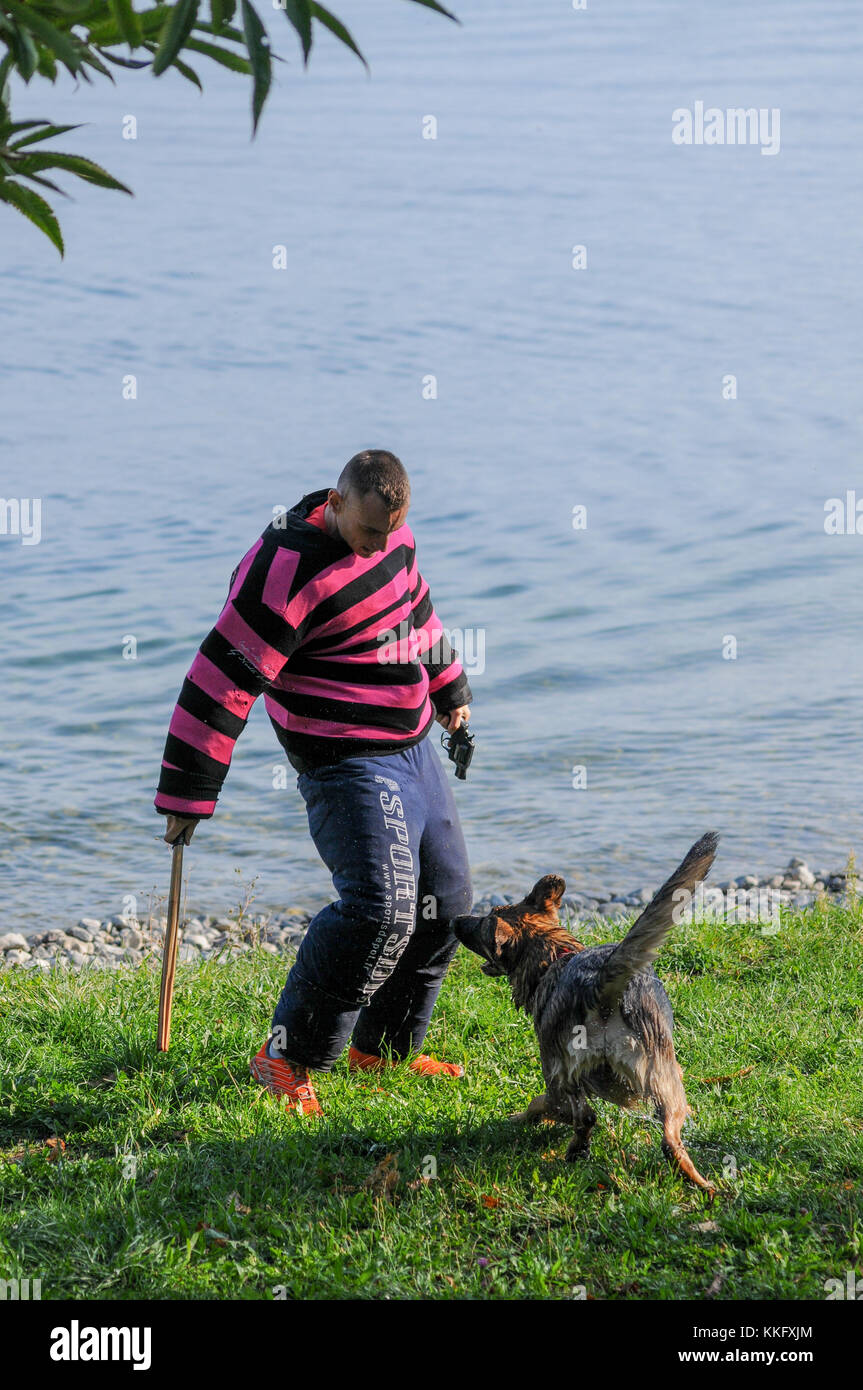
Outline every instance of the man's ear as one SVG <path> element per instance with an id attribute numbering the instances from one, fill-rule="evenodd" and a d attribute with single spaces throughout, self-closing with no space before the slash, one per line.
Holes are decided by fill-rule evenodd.
<path id="1" fill-rule="evenodd" d="M 526 904 L 534 909 L 549 913 L 557 913 L 562 898 L 566 888 L 565 880 L 557 875 L 544 875 L 533 887 L 525 900 Z"/>
<path id="2" fill-rule="evenodd" d="M 514 935 L 514 931 L 512 927 L 502 919 L 498 919 L 496 927 L 494 940 L 496 949 L 496 954 L 500 956 L 502 949 L 507 943 L 511 941 Z"/>

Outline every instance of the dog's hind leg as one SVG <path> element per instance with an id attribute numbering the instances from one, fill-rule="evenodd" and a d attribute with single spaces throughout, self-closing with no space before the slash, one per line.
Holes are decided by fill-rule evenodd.
<path id="1" fill-rule="evenodd" d="M 512 1121 L 522 1123 L 537 1123 L 546 1118 L 553 1118 L 557 1112 L 550 1103 L 546 1092 L 532 1099 L 525 1110 L 513 1114 L 509 1117 Z"/>
<path id="2" fill-rule="evenodd" d="M 707 1193 L 712 1198 L 715 1194 L 715 1187 L 702 1176 L 694 1166 L 681 1137 L 682 1126 L 690 1111 L 680 1077 L 681 1070 L 675 1060 L 672 1068 L 665 1069 L 663 1079 L 665 1083 L 662 1093 L 654 1101 L 658 1115 L 663 1125 L 663 1152 L 672 1164 L 677 1167 L 684 1176 Z"/>
<path id="3" fill-rule="evenodd" d="M 573 1137 L 567 1149 L 565 1156 L 566 1161 L 570 1162 L 589 1157 L 592 1130 L 596 1122 L 596 1115 L 588 1103 L 586 1095 L 582 1090 L 570 1094 L 573 1128 Z"/>
<path id="4" fill-rule="evenodd" d="M 568 1095 L 562 1094 L 557 1080 L 553 1075 L 551 1081 L 547 1081 L 547 1088 L 544 1093 L 532 1099 L 525 1110 L 517 1113 L 510 1117 L 514 1122 L 529 1123 L 537 1123 L 543 1120 L 556 1120 L 563 1123 L 569 1123 L 571 1111 Z"/>

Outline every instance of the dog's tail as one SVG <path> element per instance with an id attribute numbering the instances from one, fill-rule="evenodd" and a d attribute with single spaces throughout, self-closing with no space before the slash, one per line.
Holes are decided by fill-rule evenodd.
<path id="1" fill-rule="evenodd" d="M 682 902 L 684 894 L 691 894 L 698 882 L 705 878 L 714 860 L 719 840 L 718 833 L 710 831 L 703 835 L 691 848 L 683 861 L 660 889 L 635 922 L 627 935 L 606 961 L 599 976 L 597 1004 L 602 1008 L 613 1007 L 623 994 L 633 976 L 649 967 L 658 953 L 675 920 L 676 910 Z"/>

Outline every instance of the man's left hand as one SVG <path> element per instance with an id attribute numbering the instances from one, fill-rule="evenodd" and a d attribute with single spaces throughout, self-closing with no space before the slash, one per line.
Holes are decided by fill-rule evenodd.
<path id="1" fill-rule="evenodd" d="M 463 723 L 467 723 L 470 716 L 470 707 L 466 705 L 448 712 L 436 715 L 436 721 L 442 725 L 448 732 L 454 732 Z"/>

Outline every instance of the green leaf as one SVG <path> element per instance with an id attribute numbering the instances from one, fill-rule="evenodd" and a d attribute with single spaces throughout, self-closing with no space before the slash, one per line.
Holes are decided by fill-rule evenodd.
<path id="1" fill-rule="evenodd" d="M 132 4 L 130 0 L 109 0 L 110 7 L 118 26 L 130 48 L 134 48 L 142 44 L 143 38 L 143 32 Z"/>
<path id="2" fill-rule="evenodd" d="M 203 93 L 203 87 L 195 71 L 187 64 L 178 57 L 174 61 L 172 65 L 175 69 Z"/>
<path id="3" fill-rule="evenodd" d="M 253 71 L 249 61 L 233 51 L 190 37 L 186 42 L 186 48 L 199 52 L 231 70 L 248 74 Z"/>
<path id="4" fill-rule="evenodd" d="M 253 74 L 253 96 L 252 100 L 253 130 L 254 135 L 268 93 L 271 81 L 271 57 L 266 30 L 250 0 L 242 0 L 243 27 Z"/>
<path id="5" fill-rule="evenodd" d="M 25 174 L 45 169 L 58 168 L 72 173 L 83 180 L 101 187 L 125 192 L 131 196 L 132 190 L 109 174 L 102 166 L 82 156 L 50 151 L 33 153 L 23 156 L 16 166 L 16 177 L 19 170 Z"/>
<path id="6" fill-rule="evenodd" d="M 456 23 L 462 22 L 456 16 L 435 0 L 412 0 L 413 3 L 417 3 L 433 10 L 451 19 Z"/>
<path id="7" fill-rule="evenodd" d="M 32 173 L 27 175 L 28 181 L 48 188 L 61 196 L 68 198 L 69 196 L 59 185 L 39 174 Z"/>
<path id="8" fill-rule="evenodd" d="M 94 49 L 88 47 L 82 60 L 82 65 L 79 75 L 89 82 L 92 81 L 85 69 L 87 65 L 91 66 L 114 82 L 113 75 L 97 55 Z"/>
<path id="9" fill-rule="evenodd" d="M 124 58 L 118 55 L 109 53 L 100 47 L 98 50 L 100 56 L 110 63 L 124 68 L 137 70 L 151 66 L 151 61 L 138 59 Z"/>
<path id="10" fill-rule="evenodd" d="M 369 66 L 348 30 L 334 15 L 319 4 L 311 0 L 310 7 L 313 16 L 358 56 L 368 72 Z"/>
<path id="11" fill-rule="evenodd" d="M 19 24 L 29 30 L 41 40 L 73 74 L 79 69 L 81 60 L 80 52 L 71 38 L 53 25 L 38 11 L 18 0 L 4 0 L 4 9 L 16 19 Z"/>
<path id="12" fill-rule="evenodd" d="M 44 126 L 49 123 L 44 119 L 32 119 L 30 120 L 15 122 L 6 122 L 0 128 L 0 132 L 4 136 L 12 135 L 22 131 Z"/>
<path id="13" fill-rule="evenodd" d="M 39 74 L 54 83 L 57 75 L 57 63 L 54 55 L 44 48 L 40 48 L 37 66 Z"/>
<path id="14" fill-rule="evenodd" d="M 153 73 L 158 76 L 174 63 L 197 17 L 200 0 L 178 0 L 173 7 L 165 7 L 166 21 L 152 67 Z"/>
<path id="15" fill-rule="evenodd" d="M 38 227 L 55 244 L 62 258 L 64 254 L 64 245 L 61 231 L 55 215 L 49 204 L 33 190 L 9 180 L 0 180 L 0 199 L 14 207 Z"/>
<path id="16" fill-rule="evenodd" d="M 313 41 L 312 24 L 312 8 L 310 0 L 283 0 L 284 10 L 288 20 L 300 36 L 304 58 L 304 65 L 307 65 Z"/>
<path id="17" fill-rule="evenodd" d="M 10 128 L 7 133 L 11 134 L 27 126 L 39 126 L 44 127 L 15 141 L 11 148 L 17 150 L 37 142 L 60 135 L 81 127 L 81 123 L 70 125 L 52 125 L 47 122 L 21 122 Z"/>
<path id="18" fill-rule="evenodd" d="M 97 47 L 110 44 L 120 44 L 123 40 L 122 33 L 118 24 L 113 20 L 107 20 L 90 26 L 88 30 L 88 41 Z"/>
<path id="19" fill-rule="evenodd" d="M 245 39 L 243 33 L 234 27 L 228 25 L 218 28 L 215 24 L 199 20 L 194 24 L 194 29 L 198 30 L 226 39 L 245 44 Z"/>
<path id="20" fill-rule="evenodd" d="M 212 20 L 215 33 L 220 31 L 233 20 L 236 8 L 236 0 L 212 0 L 211 7 Z"/>
<path id="21" fill-rule="evenodd" d="M 170 11 L 166 5 L 159 5 L 154 8 L 134 13 L 142 34 L 149 37 L 157 35 L 164 27 Z M 118 43 L 122 41 L 121 30 L 114 19 L 103 19 L 88 26 L 90 40 L 99 45 Z"/>
<path id="22" fill-rule="evenodd" d="M 27 84 L 36 70 L 38 62 L 38 50 L 29 32 L 19 27 L 14 30 L 10 40 L 15 57 L 15 65 L 19 74 Z"/>

